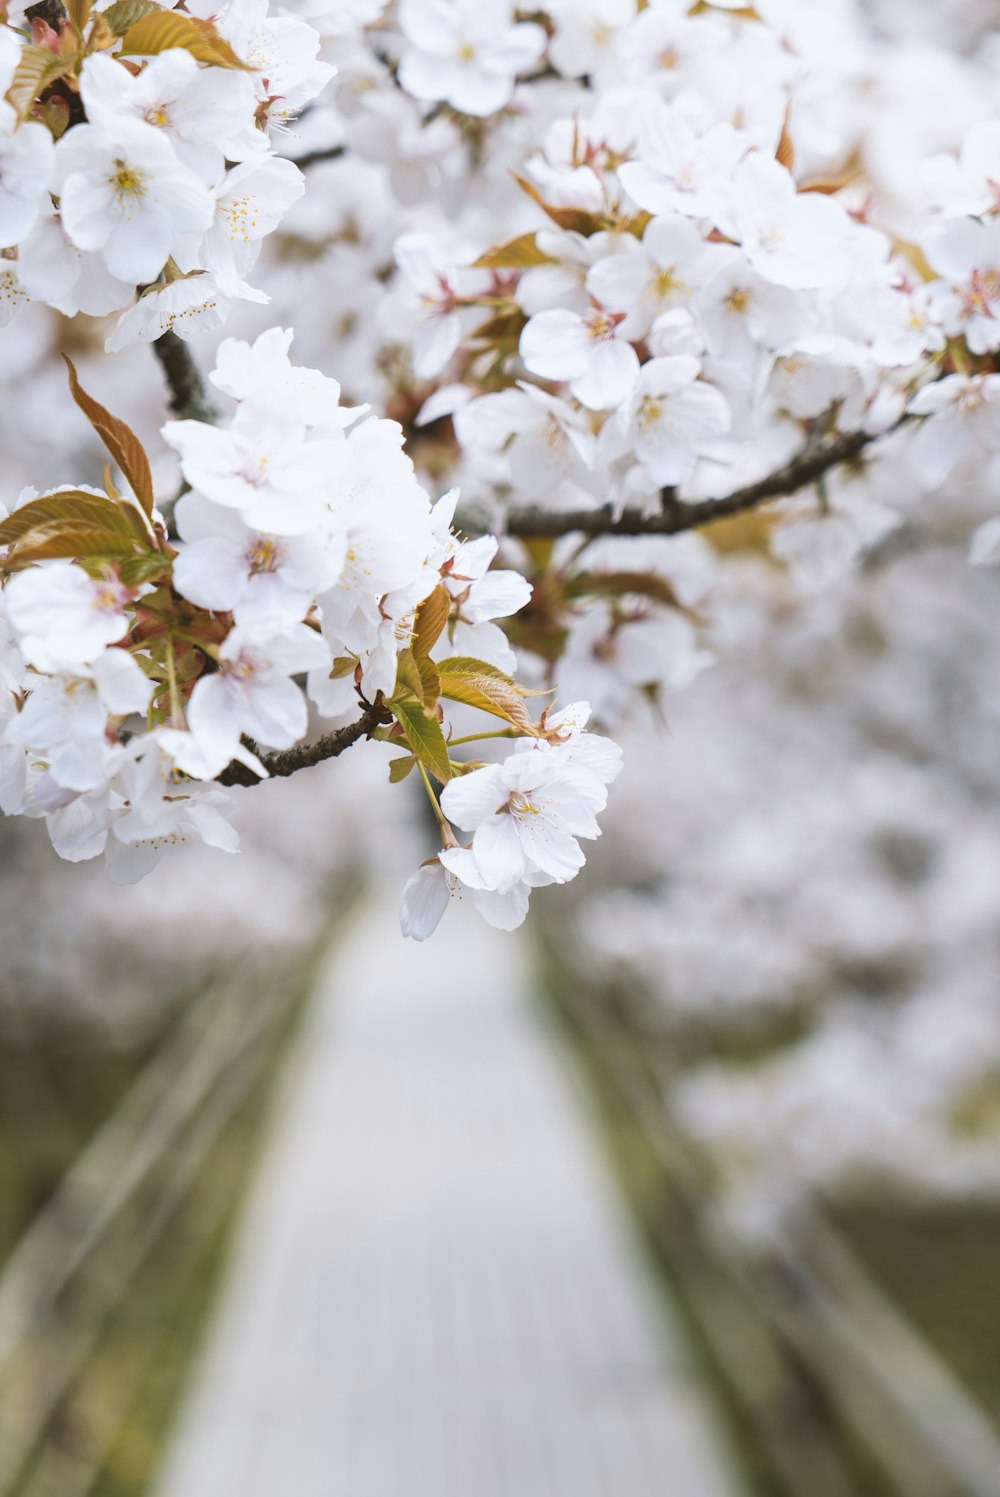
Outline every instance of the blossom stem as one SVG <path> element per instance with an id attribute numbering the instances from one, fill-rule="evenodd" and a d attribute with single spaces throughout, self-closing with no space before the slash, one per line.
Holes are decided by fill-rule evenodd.
<path id="1" fill-rule="evenodd" d="M 513 727 L 505 730 L 487 731 L 472 734 L 457 738 L 453 738 L 448 741 L 449 748 L 483 740 L 500 739 L 513 739 L 525 736 Z"/>
<path id="2" fill-rule="evenodd" d="M 450 825 L 445 817 L 424 766 L 418 759 L 417 767 L 430 801 L 433 812 L 441 833 L 444 846 L 453 845 L 454 838 Z"/>
<path id="3" fill-rule="evenodd" d="M 171 712 L 171 726 L 179 729 L 182 725 L 182 717 L 180 695 L 176 669 L 176 665 L 173 638 L 169 633 L 166 642 L 166 662 Z"/>

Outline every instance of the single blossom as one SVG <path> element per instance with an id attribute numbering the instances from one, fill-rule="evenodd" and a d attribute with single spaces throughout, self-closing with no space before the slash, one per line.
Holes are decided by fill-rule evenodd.
<path id="1" fill-rule="evenodd" d="M 271 748 L 289 748 L 305 734 L 308 718 L 305 695 L 290 677 L 329 664 L 330 652 L 318 634 L 303 624 L 292 625 L 279 632 L 239 624 L 228 634 L 219 651 L 219 670 L 196 683 L 187 711 L 188 726 L 214 776 L 220 773 L 239 750 L 242 733 Z"/>
<path id="2" fill-rule="evenodd" d="M 529 319 L 521 335 L 520 352 L 526 368 L 532 373 L 547 379 L 566 381 L 572 394 L 589 409 L 604 410 L 620 405 L 629 395 L 640 370 L 638 355 L 621 331 L 626 315 L 611 312 L 595 302 L 583 316 L 568 310 L 544 311 Z"/>
<path id="3" fill-rule="evenodd" d="M 94 579 L 73 562 L 57 560 L 17 573 L 5 587 L 6 616 L 17 634 L 19 645 L 26 661 L 40 670 L 70 670 L 93 663 L 108 646 L 122 639 L 129 627 L 128 607 L 137 593 L 122 584 L 115 575 Z"/>
<path id="4" fill-rule="evenodd" d="M 578 840 L 600 836 L 595 814 L 606 805 L 607 792 L 603 783 L 591 772 L 571 764 L 560 754 L 514 754 L 500 764 L 488 765 L 449 782 L 442 791 L 441 806 L 448 819 L 473 834 L 472 849 L 477 867 L 486 887 L 504 894 L 536 872 L 547 876 L 557 883 L 572 879 L 586 861 Z"/>
<path id="5" fill-rule="evenodd" d="M 461 113 L 485 117 L 503 108 L 511 100 L 517 75 L 535 66 L 546 46 L 546 33 L 535 22 L 513 23 L 513 5 L 507 0 L 484 6 L 477 0 L 400 0 L 399 23 L 408 44 L 400 62 L 399 79 L 404 90 L 428 102 L 445 101 Z"/>
<path id="6" fill-rule="evenodd" d="M 732 186 L 732 226 L 751 264 L 767 281 L 796 290 L 831 287 L 847 282 L 852 267 L 845 247 L 850 223 L 843 208 L 830 198 L 817 193 L 799 193 L 791 173 L 779 163 L 756 151 L 746 158 L 735 173 Z"/>
<path id="7" fill-rule="evenodd" d="M 63 224 L 72 243 L 81 250 L 99 252 L 111 274 L 134 284 L 152 282 L 159 274 L 182 234 L 207 230 L 213 218 L 213 195 L 193 171 L 181 164 L 168 138 L 153 125 L 123 117 L 112 132 L 91 124 L 70 128 L 57 143 L 55 183 Z"/>

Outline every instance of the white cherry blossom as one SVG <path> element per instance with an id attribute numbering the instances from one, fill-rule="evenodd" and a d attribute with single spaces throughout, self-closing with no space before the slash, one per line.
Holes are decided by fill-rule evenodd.
<path id="1" fill-rule="evenodd" d="M 55 156 L 51 135 L 44 126 L 30 120 L 18 125 L 12 109 L 0 100 L 0 249 L 18 245 L 30 234 L 47 199 L 47 194 L 53 178 Z"/>
<path id="2" fill-rule="evenodd" d="M 401 59 L 399 76 L 402 87 L 419 99 L 430 101 L 444 100 L 459 112 L 475 116 L 491 115 L 510 101 L 517 75 L 535 66 L 546 45 L 545 31 L 535 23 L 514 23 L 511 0 L 499 0 L 485 7 L 476 0 L 399 0 L 399 22 L 408 45 Z"/>
<path id="3" fill-rule="evenodd" d="M 708 246 L 692 223 L 682 216 L 653 218 L 644 231 L 641 243 L 630 238 L 628 250 L 597 261 L 588 272 L 587 286 L 594 299 L 611 312 L 625 314 L 620 335 L 632 341 L 645 335 L 656 318 L 666 311 L 686 305 L 690 301 L 699 282 L 708 275 L 718 246 Z"/>
<path id="4" fill-rule="evenodd" d="M 923 183 L 938 207 L 949 216 L 980 216 L 1000 212 L 1000 121 L 992 120 L 974 124 L 964 137 L 959 158 L 944 154 L 929 159 L 922 164 L 921 174 Z"/>
<path id="5" fill-rule="evenodd" d="M 213 197 L 202 181 L 179 161 L 167 137 L 151 124 L 122 118 L 113 132 L 87 124 L 68 130 L 56 145 L 55 190 L 59 193 L 61 218 L 71 242 L 82 250 L 99 252 L 112 275 L 136 284 L 155 280 L 182 234 L 207 229 L 212 221 Z"/>
<path id="6" fill-rule="evenodd" d="M 732 182 L 732 219 L 735 233 L 752 265 L 765 279 L 777 285 L 799 290 L 835 286 L 846 281 L 850 273 L 850 261 L 845 247 L 850 223 L 843 209 L 830 198 L 817 193 L 798 193 L 794 179 L 784 166 L 758 152 L 752 152 L 738 168 Z"/>
<path id="7" fill-rule="evenodd" d="M 109 715 L 125 717 L 132 713 L 145 713 L 154 687 L 133 657 L 123 649 L 105 649 L 89 667 L 78 668 L 78 673 L 27 677 L 29 694 L 20 712 L 7 727 L 6 742 L 33 752 L 46 762 L 49 773 L 61 788 L 79 792 L 97 789 L 108 781 L 110 770 L 123 759 L 123 746 L 109 739 L 106 730 Z"/>
<path id="8" fill-rule="evenodd" d="M 625 428 L 637 458 L 655 484 L 662 486 L 678 485 L 691 475 L 701 454 L 712 450 L 731 428 L 731 413 L 725 400 L 718 390 L 698 379 L 701 364 L 695 359 L 684 356 L 651 359 L 643 365 L 627 411 L 623 413 Z"/>
<path id="9" fill-rule="evenodd" d="M 188 51 L 173 47 L 150 59 L 137 75 L 104 52 L 87 57 L 81 72 L 81 93 L 88 121 L 113 135 L 121 121 L 133 119 L 161 130 L 173 144 L 179 161 L 210 183 L 221 175 L 227 154 L 233 160 L 254 109 L 254 87 L 249 75 L 233 70 L 200 67 Z"/>
<path id="10" fill-rule="evenodd" d="M 180 593 L 203 608 L 234 613 L 237 623 L 284 625 L 301 621 L 315 596 L 333 584 L 342 569 L 346 548 L 345 540 L 328 533 L 321 544 L 316 535 L 286 536 L 263 533 L 248 526 L 237 512 L 215 505 L 190 492 L 182 497 L 176 508 L 176 521 L 184 546 L 173 566 L 173 580 Z"/>
<path id="11" fill-rule="evenodd" d="M 6 615 L 17 633 L 20 648 L 26 661 L 40 670 L 68 670 L 93 663 L 108 646 L 120 640 L 130 626 L 125 609 L 136 593 L 113 576 L 93 580 L 81 567 L 69 561 L 56 560 L 16 574 L 5 587 Z"/>
<path id="12" fill-rule="evenodd" d="M 305 733 L 308 717 L 305 696 L 290 677 L 329 664 L 330 652 L 319 635 L 302 623 L 278 631 L 238 624 L 227 636 L 219 651 L 219 670 L 197 682 L 187 709 L 188 726 L 214 776 L 220 772 L 238 752 L 242 733 L 271 748 L 289 748 Z"/>
<path id="13" fill-rule="evenodd" d="M 239 409 L 229 429 L 221 429 L 193 420 L 167 422 L 163 429 L 164 440 L 179 453 L 183 474 L 192 488 L 214 503 L 239 511 L 249 526 L 283 535 L 301 534 L 317 525 L 323 510 L 328 465 L 336 453 L 336 443 L 324 440 L 305 441 L 305 429 L 282 417 L 282 413 L 263 412 L 249 405 Z"/>
<path id="14" fill-rule="evenodd" d="M 947 220 L 930 228 L 923 237 L 922 247 L 932 267 L 945 280 L 932 288 L 935 309 L 946 332 L 952 336 L 963 336 L 973 354 L 982 354 L 1000 348 L 1000 219 L 980 220 L 969 218 Z"/>
<path id="15" fill-rule="evenodd" d="M 570 764 L 559 754 L 513 754 L 501 764 L 484 766 L 449 782 L 441 793 L 441 805 L 445 815 L 463 829 L 473 832 L 472 850 L 476 867 L 486 887 L 504 894 L 539 872 L 560 883 L 573 878 L 586 861 L 578 839 L 591 839 L 601 834 L 595 816 L 606 805 L 607 789 L 595 774 Z"/>
<path id="16" fill-rule="evenodd" d="M 520 352 L 526 369 L 543 378 L 568 382 L 571 393 L 589 409 L 605 410 L 618 405 L 627 397 L 638 375 L 639 360 L 634 348 L 621 332 L 626 314 L 610 312 L 595 302 L 583 316 L 568 310 L 543 311 L 529 319 L 520 337 Z"/>
<path id="17" fill-rule="evenodd" d="M 725 122 L 713 125 L 702 134 L 697 134 L 681 109 L 660 103 L 641 116 L 637 159 L 624 163 L 617 172 L 622 185 L 640 207 L 656 214 L 680 213 L 695 218 L 714 218 L 721 204 L 726 202 L 732 173 L 750 144 L 745 136 Z M 646 14 L 655 18 L 655 7 Z"/>

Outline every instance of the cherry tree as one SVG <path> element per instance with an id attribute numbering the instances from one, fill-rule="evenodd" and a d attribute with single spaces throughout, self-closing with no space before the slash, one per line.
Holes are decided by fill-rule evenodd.
<path id="1" fill-rule="evenodd" d="M 56 326 L 70 380 L 55 445 L 77 408 L 107 452 L 103 480 L 36 490 L 27 443 L 20 482 L 0 498 L 0 808 L 44 820 L 57 853 L 74 860 L 105 856 L 113 879 L 137 879 L 186 838 L 234 852 L 227 788 L 301 772 L 366 740 L 392 752 L 387 776 L 427 795 L 440 838 L 402 893 L 403 932 L 424 939 L 457 894 L 505 930 L 525 919 L 531 888 L 574 878 L 622 762 L 611 736 L 628 722 L 653 735 L 666 698 L 708 669 L 713 567 L 726 559 L 717 522 L 755 514 L 757 543 L 810 584 L 835 583 L 891 537 L 912 499 L 996 463 L 1000 447 L 1000 124 L 991 118 L 997 62 L 934 47 L 901 58 L 860 0 L 810 7 L 784 0 L 555 1 L 538 10 L 469 0 L 189 0 L 175 8 L 148 0 L 9 5 L 0 38 L 0 317 L 8 340 Z M 132 345 L 149 343 L 165 377 L 171 411 L 154 450 L 113 410 Z M 996 520 L 969 535 L 973 563 L 1000 559 Z M 935 63 L 947 109 L 914 89 Z M 101 337 L 105 353 L 81 384 L 74 362 Z"/>

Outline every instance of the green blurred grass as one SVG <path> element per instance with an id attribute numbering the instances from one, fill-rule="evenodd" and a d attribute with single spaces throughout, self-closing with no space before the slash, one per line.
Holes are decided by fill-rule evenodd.
<path id="1" fill-rule="evenodd" d="M 268 1036 L 263 1064 L 191 1179 L 184 1196 L 123 1294 L 101 1323 L 87 1362 L 50 1419 L 44 1439 L 5 1497 L 134 1497 L 150 1489 L 228 1260 L 229 1251 L 266 1134 L 282 1062 L 315 981 L 317 962 L 330 943 L 328 936 L 292 968 L 287 978 L 289 1001 Z M 165 1030 L 130 1052 L 0 1044 L 0 1264 L 82 1149 L 111 1114 L 164 1036 Z M 121 1235 L 140 1231 L 142 1214 L 129 1205 L 112 1231 Z M 115 1244 L 107 1249 L 108 1272 L 115 1274 Z M 171 1019 L 174 1023 L 196 996 L 188 996 Z M 342 893 L 339 904 L 354 903 Z"/>

